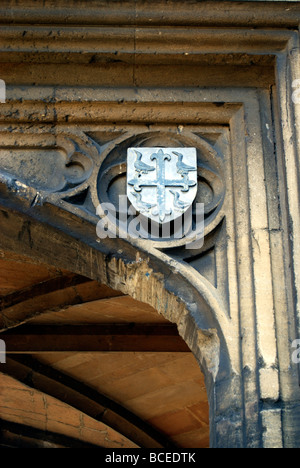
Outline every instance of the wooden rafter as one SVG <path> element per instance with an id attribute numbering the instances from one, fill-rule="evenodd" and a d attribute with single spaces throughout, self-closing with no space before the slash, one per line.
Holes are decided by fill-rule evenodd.
<path id="1" fill-rule="evenodd" d="M 25 356 L 13 356 L 8 358 L 5 367 L 5 373 L 23 383 L 29 387 L 53 397 L 64 403 L 105 424 L 129 439 L 141 448 L 158 448 L 175 447 L 168 439 L 131 412 L 88 386 L 52 368 L 41 363 L 35 359 Z"/>
<path id="2" fill-rule="evenodd" d="M 78 325 L 74 326 L 70 325 L 66 326 L 22 326 L 0 334 L 0 338 L 5 341 L 7 353 L 23 353 L 21 354 L 56 352 L 191 352 L 184 340 L 178 335 L 177 326 L 170 324 L 105 324 L 101 325 L 82 326 Z"/>
<path id="3" fill-rule="evenodd" d="M 0 419 L 0 447 L 15 448 L 45 448 L 45 442 L 51 446 L 57 446 L 60 448 L 100 448 L 99 446 L 70 437 L 65 435 L 43 430 L 29 426 L 13 422 Z"/>
<path id="4" fill-rule="evenodd" d="M 100 285 L 95 282 L 94 291 L 90 291 L 92 283 L 90 279 L 80 275 L 72 275 L 70 274 L 43 282 L 21 291 L 17 291 L 11 294 L 0 297 L 0 332 L 17 326 L 28 321 L 32 318 L 49 311 L 59 311 L 78 304 L 103 299 L 107 299 L 107 291 L 104 295 Z M 111 290 L 113 297 L 124 295 L 121 293 L 117 293 Z M 65 291 L 65 296 L 61 295 L 60 291 Z M 89 290 L 86 297 L 85 289 Z"/>
<path id="5" fill-rule="evenodd" d="M 22 290 L 17 291 L 7 295 L 0 297 L 0 309 L 3 310 L 7 308 L 11 307 L 15 305 L 37 297 L 40 297 L 49 293 L 61 290 L 84 283 L 91 281 L 87 278 L 80 275 L 71 274 L 67 275 L 62 275 L 34 285 Z"/>

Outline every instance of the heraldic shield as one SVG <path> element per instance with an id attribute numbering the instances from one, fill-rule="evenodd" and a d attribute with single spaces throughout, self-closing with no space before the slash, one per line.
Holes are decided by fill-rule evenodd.
<path id="1" fill-rule="evenodd" d="M 161 224 L 167 223 L 183 215 L 192 204 L 195 199 L 197 192 L 197 154 L 195 148 L 129 148 L 127 159 L 127 195 L 129 200 L 134 208 L 145 216 Z"/>

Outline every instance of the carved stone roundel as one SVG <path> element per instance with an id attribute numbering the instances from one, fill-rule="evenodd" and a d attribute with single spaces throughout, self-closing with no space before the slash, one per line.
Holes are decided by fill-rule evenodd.
<path id="1" fill-rule="evenodd" d="M 223 157 L 206 141 L 194 133 L 186 131 L 179 135 L 177 131 L 143 131 L 139 133 L 123 132 L 106 143 L 110 135 L 102 134 L 90 134 L 90 136 L 100 142 L 104 141 L 97 181 L 97 198 L 93 205 L 109 203 L 116 207 L 118 217 L 119 195 L 127 197 L 129 210 L 131 205 L 142 218 L 150 220 L 161 226 L 173 222 L 188 213 L 191 206 L 193 227 L 196 220 L 195 216 L 197 203 L 204 203 L 205 236 L 220 223 L 223 217 L 222 208 L 225 192 L 223 173 Z M 157 158 L 163 157 L 168 154 L 164 160 L 165 166 L 165 178 L 177 180 L 175 186 L 166 186 L 164 191 L 166 199 L 165 212 L 159 213 L 156 184 L 154 184 L 157 174 Z M 171 236 L 167 243 L 163 238 L 151 242 L 162 247 L 173 247 L 186 244 L 186 239 L 176 239 Z M 185 180 L 190 180 L 187 187 L 176 186 L 177 182 L 181 184 Z M 144 181 L 154 183 L 153 188 L 140 185 Z M 151 168 L 143 171 L 143 163 Z M 185 165 L 189 166 L 190 171 L 185 169 Z M 167 214 L 171 209 L 173 214 Z M 136 178 L 138 183 L 133 183 Z"/>

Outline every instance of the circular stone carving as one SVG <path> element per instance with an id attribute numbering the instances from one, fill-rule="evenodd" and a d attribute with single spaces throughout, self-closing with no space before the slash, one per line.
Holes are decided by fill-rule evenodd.
<path id="1" fill-rule="evenodd" d="M 132 135 L 127 133 L 112 144 L 107 146 L 101 156 L 102 162 L 99 170 L 97 186 L 97 191 L 99 204 L 110 203 L 115 206 L 118 217 L 119 195 L 126 196 L 127 151 L 128 147 L 158 147 L 162 148 L 175 147 L 195 147 L 197 151 L 198 187 L 196 198 L 192 206 L 193 229 L 195 229 L 196 219 L 196 203 L 204 203 L 205 236 L 222 220 L 222 209 L 225 193 L 222 158 L 212 146 L 199 136 L 189 132 L 180 133 L 169 131 L 150 131 Z M 174 230 L 174 223 L 170 222 L 170 238 L 163 238 L 161 229 L 157 238 L 149 240 L 155 246 L 159 248 L 166 248 L 180 246 L 192 241 L 190 238 L 175 239 L 173 234 Z M 138 213 L 143 225 L 147 226 L 148 220 L 143 214 Z M 131 205 L 128 200 L 128 207 Z"/>

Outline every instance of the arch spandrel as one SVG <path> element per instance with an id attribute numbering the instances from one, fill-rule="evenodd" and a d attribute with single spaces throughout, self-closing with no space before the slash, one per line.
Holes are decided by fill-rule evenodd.
<path id="1" fill-rule="evenodd" d="M 159 141 L 176 146 L 193 145 L 197 148 L 197 160 L 200 186 L 206 176 L 211 192 L 205 214 L 205 236 L 211 235 L 213 244 L 216 232 L 224 219 L 224 202 L 225 192 L 223 172 L 223 155 L 208 140 L 189 130 L 179 132 L 174 126 L 168 130 L 149 131 L 141 124 L 138 132 L 125 126 L 120 135 L 106 126 L 102 132 L 94 131 L 84 132 L 76 128 L 66 129 L 58 125 L 41 135 L 34 127 L 24 140 L 23 132 L 14 134 L 17 151 L 19 144 L 25 161 L 21 161 L 23 170 L 20 178 L 20 166 L 8 167 L 9 155 L 3 152 L 2 163 L 4 183 L 22 204 L 25 199 L 30 206 L 29 214 L 37 219 L 41 217 L 55 227 L 71 234 L 74 226 L 83 244 L 88 251 L 84 273 L 141 301 L 148 303 L 169 320 L 177 325 L 180 333 L 188 343 L 201 365 L 206 367 L 214 382 L 219 372 L 220 354 L 228 359 L 227 368 L 238 372 L 238 362 L 226 340 L 226 336 L 233 336 L 231 320 L 227 310 L 228 306 L 213 284 L 190 265 L 179 260 L 188 255 L 190 261 L 195 256 L 205 254 L 205 245 L 195 250 L 184 249 L 186 241 L 173 240 L 160 242 L 132 239 L 129 234 L 126 239 L 120 239 L 118 228 L 116 238 L 98 239 L 96 226 L 99 221 L 96 210 L 100 203 L 114 202 L 109 197 L 109 191 L 115 176 L 116 167 L 118 176 L 126 174 L 126 148 L 130 145 L 153 145 Z M 50 179 L 47 171 L 43 172 L 44 160 L 40 151 L 41 146 L 54 157 L 50 165 L 52 173 L 59 176 Z M 21 228 L 21 237 L 28 240 L 33 247 L 31 221 Z M 71 261 L 69 253 L 65 251 L 64 255 L 76 272 L 79 260 Z M 29 156 L 35 163 L 35 173 L 26 162 Z M 53 180 L 59 180 L 59 186 L 54 189 Z M 47 245 L 48 256 L 52 257 L 52 249 Z M 123 195 L 124 187 L 115 196 Z M 195 334 L 191 333 L 193 326 L 198 330 Z M 8 134 L 8 145 L 13 136 Z M 44 248 L 40 243 L 39 252 Z M 37 185 L 37 177 L 42 178 Z M 24 151 L 28 147 L 29 155 Z"/>
<path id="2" fill-rule="evenodd" d="M 44 259 L 56 266 L 62 268 L 67 267 L 75 273 L 84 275 L 131 296 L 139 301 L 149 304 L 168 320 L 177 325 L 179 333 L 183 337 L 201 365 L 214 381 L 219 371 L 220 353 L 223 344 L 223 354 L 228 356 L 226 343 L 220 332 L 221 327 L 216 318 L 221 308 L 208 282 L 204 278 L 202 285 L 198 278 L 197 285 L 187 282 L 188 273 L 185 269 L 180 272 L 180 266 L 173 260 L 168 264 L 162 254 L 153 252 L 146 252 L 142 249 L 123 240 L 119 239 L 115 256 L 111 247 L 112 239 L 108 244 L 104 241 L 100 245 L 97 241 L 94 248 L 90 245 L 86 237 L 86 243 L 76 238 L 75 231 L 72 237 L 48 224 L 26 217 L 20 213 L 7 211 L 5 207 L 1 210 L 2 222 L 2 248 L 11 249 L 14 241 L 11 232 L 15 232 L 15 240 L 19 239 L 19 247 L 15 246 L 13 250 L 40 260 Z M 30 319 L 30 313 L 29 316 L 16 317 L 9 322 L 9 328 Z M 213 307 L 219 307 L 215 318 Z M 231 367 L 229 358 L 226 366 Z M 1 328 L 6 328 L 4 320 Z M 102 250 L 110 252 L 107 256 Z M 190 331 L 195 328 L 196 334 Z M 90 231 L 95 230 L 93 224 Z M 178 293 L 179 288 L 181 292 L 180 297 Z M 82 220 L 77 219 L 81 225 Z"/>

